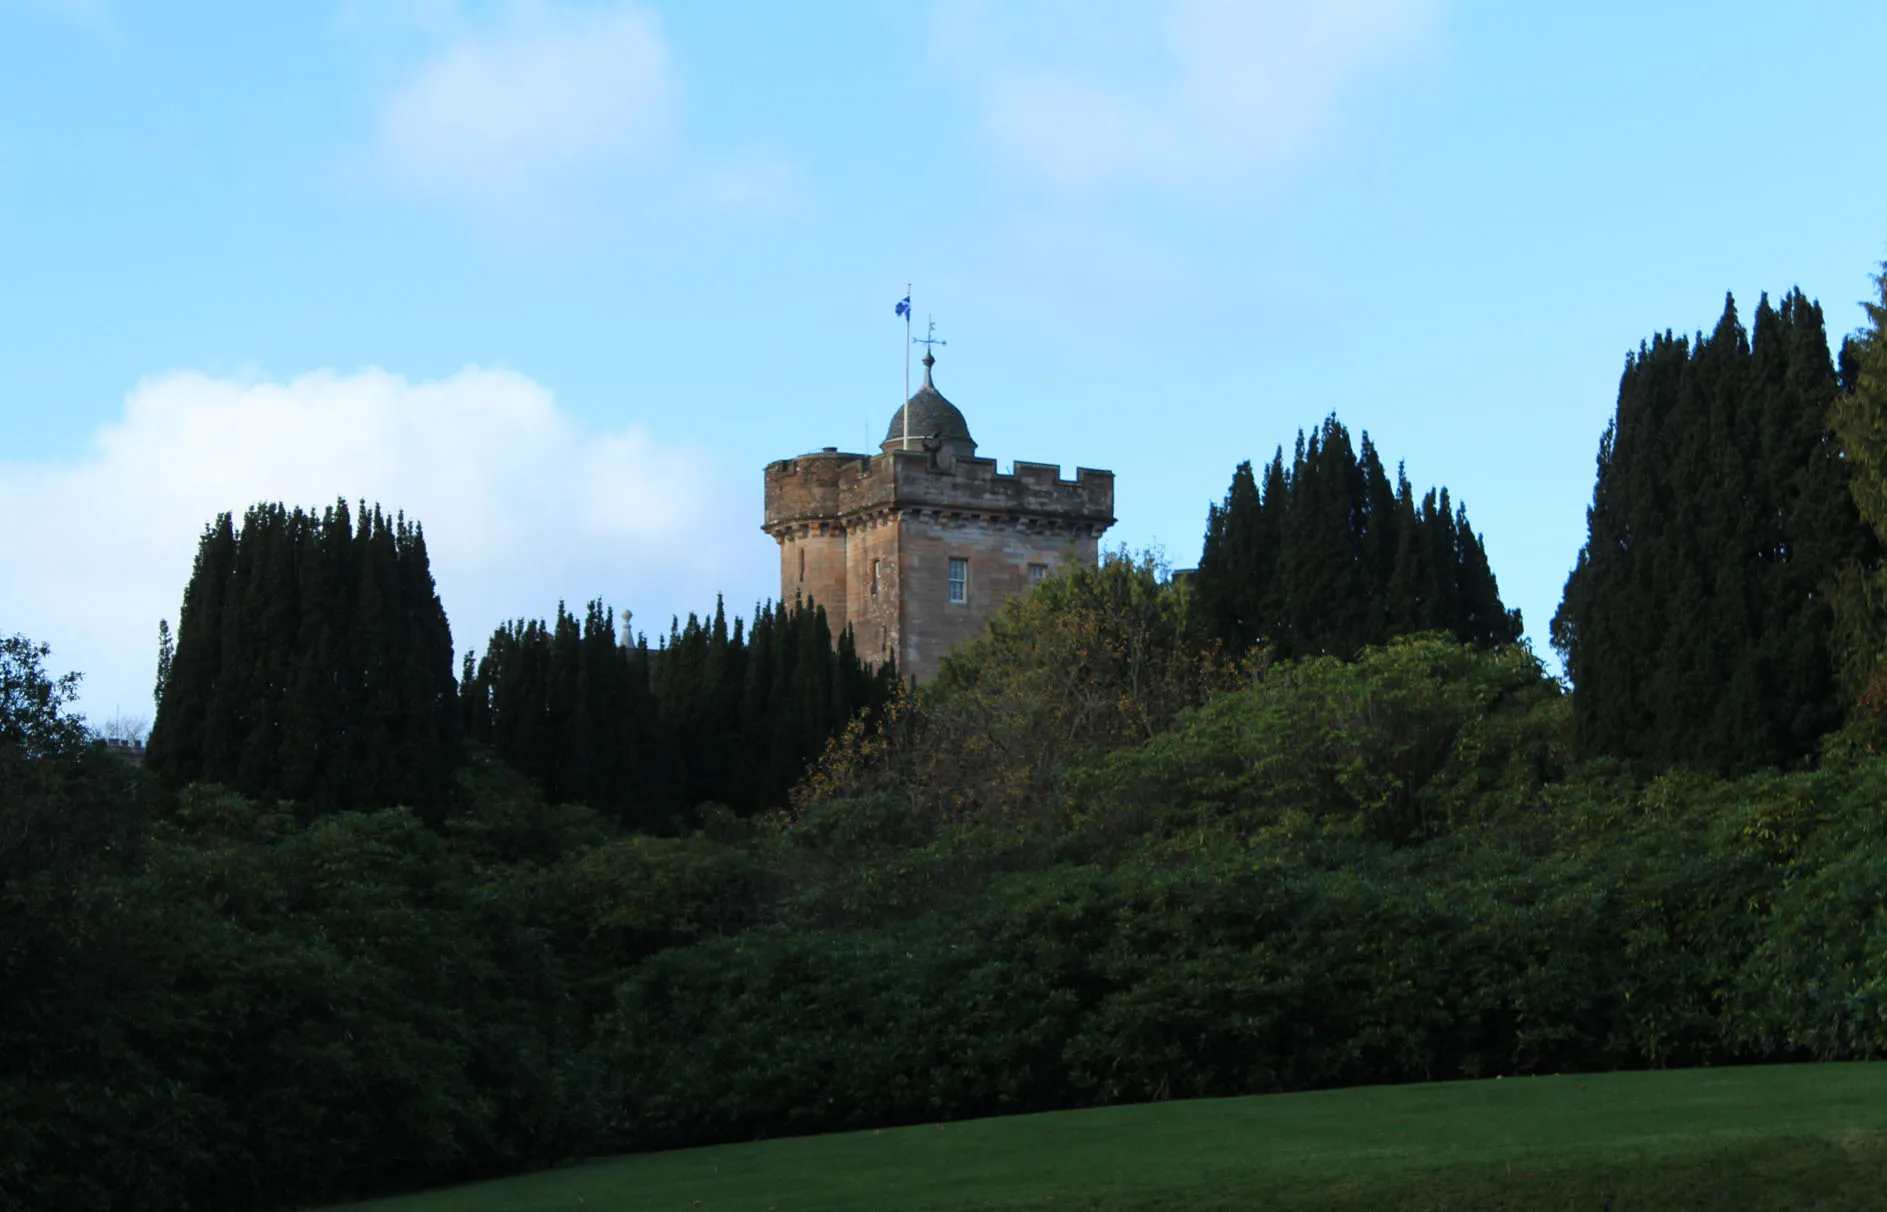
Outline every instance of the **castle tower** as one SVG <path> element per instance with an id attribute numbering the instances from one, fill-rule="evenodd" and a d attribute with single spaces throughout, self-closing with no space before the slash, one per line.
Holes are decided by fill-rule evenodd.
<path id="1" fill-rule="evenodd" d="M 766 466 L 764 531 L 778 541 L 781 557 L 781 600 L 807 597 L 825 606 L 834 634 L 851 625 L 860 656 L 878 661 L 894 654 L 903 673 L 923 680 L 935 672 L 946 651 L 981 632 L 1003 603 L 1063 564 L 1097 562 L 1099 537 L 1113 522 L 1113 472 L 1078 467 L 1073 481 L 1061 479 L 1059 466 L 1015 461 L 1011 474 L 998 474 L 995 459 L 978 458 L 966 419 L 932 384 L 933 355 L 925 354 L 923 385 L 893 417 L 878 455 L 843 453 L 833 447 Z"/>

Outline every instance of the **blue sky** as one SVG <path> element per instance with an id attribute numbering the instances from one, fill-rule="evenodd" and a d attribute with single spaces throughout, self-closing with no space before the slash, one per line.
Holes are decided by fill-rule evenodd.
<path id="1" fill-rule="evenodd" d="M 52 643 L 57 667 L 84 670 L 88 716 L 147 715 L 157 619 L 174 618 L 198 532 L 219 508 L 366 497 L 422 519 L 458 645 L 476 648 L 498 621 L 601 595 L 652 629 L 722 593 L 742 612 L 777 586 L 773 544 L 758 531 L 764 463 L 813 448 L 875 444 L 900 400 L 904 331 L 891 312 L 907 281 L 943 339 L 937 385 L 965 411 L 983 454 L 1116 471 L 1119 544 L 1161 546 L 1176 567 L 1195 562 L 1205 517 L 1240 459 L 1260 460 L 1332 411 L 1423 484 L 1447 484 L 1483 534 L 1504 594 L 1539 644 L 1581 540 L 1597 450 L 1625 353 L 1655 330 L 1709 327 L 1730 290 L 1744 310 L 1799 283 L 1848 332 L 1887 249 L 1887 174 L 1877 88 L 1887 6 L 1222 0 L 876 0 L 812 5 L 346 0 L 288 5 L 0 0 L 0 625 Z"/>

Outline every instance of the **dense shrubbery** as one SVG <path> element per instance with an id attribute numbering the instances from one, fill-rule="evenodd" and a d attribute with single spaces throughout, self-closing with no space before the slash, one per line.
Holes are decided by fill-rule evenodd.
<path id="1" fill-rule="evenodd" d="M 944 830 L 925 847 L 872 854 L 823 815 L 787 830 L 780 843 L 842 853 L 849 889 L 897 889 L 901 904 L 854 900 L 851 928 L 788 924 L 654 956 L 625 982 L 592 1047 L 599 1071 L 615 1075 L 608 1135 L 619 1147 L 642 1148 L 1110 1102 L 1520 1073 L 1887 1054 L 1879 969 L 1887 950 L 1876 897 L 1887 856 L 1887 764 L 1874 761 L 1846 770 L 1728 782 L 1678 775 L 1633 789 L 1599 771 L 1534 788 L 1529 814 L 1500 803 L 1423 841 L 1371 838 L 1365 812 L 1268 824 L 1215 811 L 1136 836 L 1119 858 L 1088 862 L 1077 852 L 1016 872 L 1017 826 L 974 825 L 985 847 Z M 949 894 L 912 918 L 910 882 L 929 885 L 941 864 L 912 863 L 924 851 L 958 858 Z M 887 800 L 833 807 L 843 816 L 909 826 Z M 1480 748 L 1491 770 L 1513 770 L 1514 749 Z M 1355 772 L 1384 777 L 1366 758 Z"/>
<path id="2" fill-rule="evenodd" d="M 1 1012 L 8 1133 L 0 1152 L 0 1188 L 18 1207 L 267 1207 L 548 1160 L 584 1140 L 569 1072 L 574 1048 L 558 957 L 446 840 L 404 809 L 338 814 L 307 825 L 230 793 L 195 787 L 171 811 L 146 819 L 134 860 L 91 862 L 78 876 L 81 893 L 61 906 L 14 899 L 9 907 L 37 927 L 45 958 L 35 980 L 12 982 Z"/>
<path id="3" fill-rule="evenodd" d="M 1412 636 L 1347 663 L 1324 658 L 1227 669 L 1179 645 L 1185 593 L 1122 564 L 1025 601 L 906 708 L 920 723 L 844 758 L 859 791 L 756 826 L 727 816 L 693 837 L 637 837 L 589 808 L 553 806 L 488 755 L 461 769 L 454 816 L 435 829 L 403 809 L 315 817 L 202 785 L 174 797 L 62 727 L 55 689 L 31 675 L 39 750 L 6 740 L 0 1022 L 0 1207 L 276 1207 L 546 1165 L 581 1154 L 1121 1101 L 1475 1075 L 1887 1054 L 1887 927 L 1877 896 L 1887 873 L 1887 761 L 1837 744 L 1821 771 L 1724 780 L 1678 772 L 1645 782 L 1610 764 L 1570 765 L 1566 700 L 1528 652 Z M 1138 709 L 1110 692 L 1071 717 L 1035 701 L 1061 648 L 1100 634 L 1141 639 L 1096 647 L 1095 685 L 1155 688 Z M 897 746 L 968 747 L 979 736 L 990 770 L 971 805 L 936 797 L 929 766 Z"/>
<path id="4" fill-rule="evenodd" d="M 1180 712 L 1237 683 L 1244 672 L 1263 666 L 1263 656 L 1228 662 L 1215 642 L 1199 643 L 1199 623 L 1185 587 L 1163 581 L 1152 559 L 1122 556 L 1106 559 L 1099 568 L 1070 568 L 1005 605 L 984 635 L 952 652 L 926 691 L 893 701 L 883 721 L 856 719 L 797 789 L 800 806 L 883 791 L 910 805 L 925 822 L 1015 820 L 1053 812 L 1064 767 L 1082 755 L 1109 751 L 1157 736 Z"/>
<path id="5" fill-rule="evenodd" d="M 1565 769 L 1563 696 L 1530 653 L 1520 647 L 1485 652 L 1434 636 L 1407 638 L 1363 653 L 1354 663 L 1323 657 L 1280 665 L 1248 687 L 1221 695 L 1148 743 L 1068 773 L 1073 800 L 1082 823 L 1132 837 L 1152 829 L 1229 825 L 1238 831 L 1319 827 L 1398 843 L 1428 837 L 1492 816 L 1511 817 L 1536 805 L 1541 787 Z"/>

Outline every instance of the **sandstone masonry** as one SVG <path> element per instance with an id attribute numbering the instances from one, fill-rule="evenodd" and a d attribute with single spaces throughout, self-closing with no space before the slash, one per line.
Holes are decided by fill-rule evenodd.
<path id="1" fill-rule="evenodd" d="M 849 624 L 861 657 L 879 659 L 895 654 L 902 673 L 922 679 L 934 673 L 947 650 L 981 632 L 1000 605 L 1057 566 L 1097 562 L 1099 537 L 1113 522 L 1113 472 L 1078 467 L 1074 481 L 1061 479 L 1059 466 L 1016 461 L 1011 474 L 998 474 L 996 460 L 975 457 L 976 446 L 961 413 L 935 390 L 927 354 L 924 385 L 896 415 L 878 455 L 839 452 L 836 448 L 774 462 L 765 469 L 765 531 L 780 543 L 782 600 L 806 597 L 824 606 L 835 635 Z"/>

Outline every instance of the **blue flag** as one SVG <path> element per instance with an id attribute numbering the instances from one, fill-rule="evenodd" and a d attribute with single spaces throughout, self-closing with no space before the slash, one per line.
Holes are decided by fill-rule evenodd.
<path id="1" fill-rule="evenodd" d="M 895 314 L 900 317 L 909 319 L 911 310 L 911 303 L 910 296 L 908 295 L 897 303 L 895 309 Z"/>

